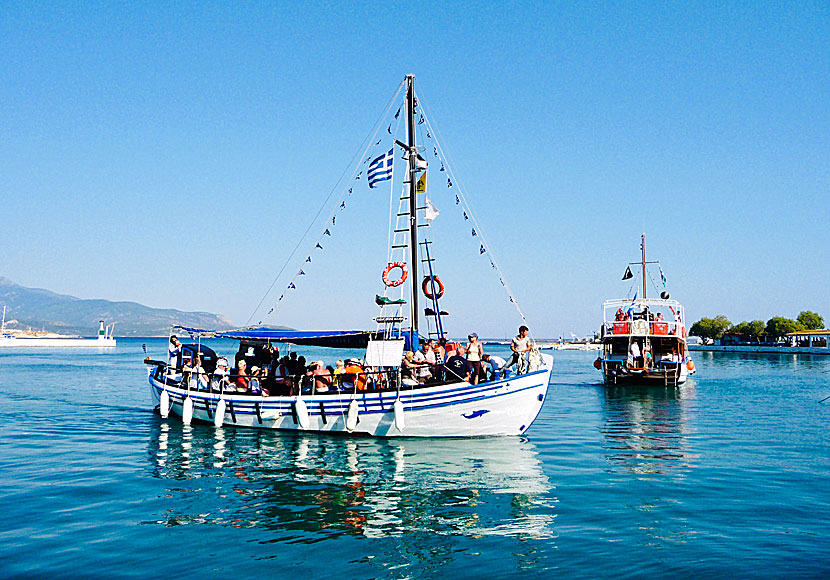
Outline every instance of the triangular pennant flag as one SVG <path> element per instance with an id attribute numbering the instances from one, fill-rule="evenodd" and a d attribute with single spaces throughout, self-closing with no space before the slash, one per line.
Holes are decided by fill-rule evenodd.
<path id="1" fill-rule="evenodd" d="M 394 117 L 396 118 L 394 119 L 398 119 L 399 116 L 401 111 L 401 107 L 399 107 Z"/>
<path id="2" fill-rule="evenodd" d="M 342 210 L 345 209 L 346 205 L 345 202 L 342 202 L 340 206 L 341 211 Z"/>
<path id="3" fill-rule="evenodd" d="M 274 310 L 273 306 L 272 309 L 271 307 L 267 314 L 271 314 Z"/>
<path id="4" fill-rule="evenodd" d="M 431 134 L 428 130 L 426 135 L 427 137 L 428 138 L 432 138 Z"/>
<path id="5" fill-rule="evenodd" d="M 391 124 L 390 124 L 387 129 L 387 131 L 390 135 L 391 133 Z"/>
<path id="6" fill-rule="evenodd" d="M 312 261 L 311 256 L 308 256 L 305 262 L 308 263 L 310 263 Z"/>
<path id="7" fill-rule="evenodd" d="M 477 234 L 474 228 L 472 230 L 472 236 L 475 237 L 477 236 Z"/>
<path id="8" fill-rule="evenodd" d="M 361 173 L 360 171 L 356 177 L 356 180 L 360 180 L 360 179 L 362 175 L 362 170 Z"/>
<path id="9" fill-rule="evenodd" d="M 443 162 L 442 161 L 440 171 L 443 172 L 445 171 L 444 164 L 443 166 Z"/>
<path id="10" fill-rule="evenodd" d="M 623 277 L 622 276 L 622 280 L 627 280 L 633 278 L 633 275 L 630 269 L 630 267 L 627 267 Z"/>
<path id="11" fill-rule="evenodd" d="M 363 164 L 367 163 L 371 158 L 371 156 L 370 156 L 365 160 L 364 160 Z"/>
<path id="12" fill-rule="evenodd" d="M 316 248 L 318 248 L 322 250 L 324 248 L 319 244 L 321 243 L 317 243 L 315 247 Z"/>
<path id="13" fill-rule="evenodd" d="M 324 236 L 325 235 L 331 236 L 331 234 L 329 230 L 330 229 L 326 229 L 324 232 Z"/>
<path id="14" fill-rule="evenodd" d="M 301 269 L 298 273 L 299 276 L 303 276 L 307 274 Z"/>
<path id="15" fill-rule="evenodd" d="M 288 289 L 296 289 L 295 283 L 291 282 L 288 287 Z"/>
<path id="16" fill-rule="evenodd" d="M 380 144 L 382 140 L 380 138 L 375 144 L 375 146 L 379 145 Z"/>
<path id="17" fill-rule="evenodd" d="M 434 147 L 434 155 L 437 157 L 438 156 L 437 147 Z"/>
<path id="18" fill-rule="evenodd" d="M 285 295 L 283 293 L 278 300 L 278 302 L 283 300 Z"/>
<path id="19" fill-rule="evenodd" d="M 348 191 L 348 194 L 351 195 L 353 191 L 353 189 L 351 186 Z"/>
<path id="20" fill-rule="evenodd" d="M 482 244 L 480 247 L 480 254 L 482 254 L 486 252 L 486 250 L 484 246 Z"/>
<path id="21" fill-rule="evenodd" d="M 448 177 L 448 188 L 451 188 L 452 187 L 452 183 L 450 179 Z"/>
<path id="22" fill-rule="evenodd" d="M 336 216 L 332 216 L 332 225 L 335 225 L 336 221 Z"/>
<path id="23" fill-rule="evenodd" d="M 455 197 L 456 205 L 460 204 L 460 200 L 457 194 Z"/>
<path id="24" fill-rule="evenodd" d="M 418 122 L 419 125 L 425 123 L 423 115 L 421 115 Z"/>
<path id="25" fill-rule="evenodd" d="M 469 218 L 467 214 L 466 215 L 466 211 L 463 211 L 463 216 L 465 220 L 468 220 Z"/>

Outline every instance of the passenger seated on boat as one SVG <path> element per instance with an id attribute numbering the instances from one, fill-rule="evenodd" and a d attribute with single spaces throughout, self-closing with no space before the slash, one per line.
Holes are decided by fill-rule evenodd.
<path id="1" fill-rule="evenodd" d="M 465 357 L 466 349 L 460 344 L 456 350 L 456 354 L 449 358 L 444 365 L 445 369 L 445 380 L 453 382 L 461 380 L 465 381 L 469 381 L 472 367 Z"/>
<path id="2" fill-rule="evenodd" d="M 447 342 L 445 338 L 440 338 L 437 342 L 433 340 L 429 341 L 433 344 L 433 351 L 435 356 L 435 360 L 437 365 L 443 364 L 446 359 L 446 346 Z"/>
<path id="3" fill-rule="evenodd" d="M 288 367 L 289 357 L 285 356 L 280 359 L 272 378 L 272 388 L 270 390 L 273 395 L 288 395 L 290 394 L 293 382 Z"/>
<path id="4" fill-rule="evenodd" d="M 313 386 L 314 392 L 320 392 L 324 393 L 330 390 L 332 383 L 332 378 L 330 373 L 324 366 L 323 361 L 314 361 L 309 366 L 309 375 L 313 382 Z"/>
<path id="5" fill-rule="evenodd" d="M 417 366 L 414 370 L 414 378 L 420 383 L 426 382 L 433 376 L 432 368 L 435 364 L 435 357 L 429 342 L 425 342 L 422 346 L 422 349 L 413 355 L 413 363 Z"/>
<path id="6" fill-rule="evenodd" d="M 360 390 L 364 390 L 366 387 L 367 378 L 363 368 L 356 359 L 349 359 L 345 362 L 345 366 L 343 376 L 343 385 L 345 390 L 351 390 L 355 389 Z"/>
<path id="7" fill-rule="evenodd" d="M 241 393 L 247 393 L 248 389 L 249 377 L 246 370 L 247 364 L 244 358 L 238 361 L 238 366 L 236 375 L 237 377 L 235 382 L 237 391 Z"/>
<path id="8" fill-rule="evenodd" d="M 197 354 L 191 363 L 190 361 L 183 365 L 183 370 L 190 389 L 203 390 L 208 390 L 209 381 L 208 376 L 202 365 L 202 356 Z"/>
<path id="9" fill-rule="evenodd" d="M 213 389 L 223 391 L 232 385 L 232 384 L 228 376 L 229 363 L 226 357 L 220 357 L 217 361 L 217 366 L 213 374 L 213 379 L 211 385 Z"/>
<path id="10" fill-rule="evenodd" d="M 336 367 L 332 370 L 333 380 L 333 386 L 338 389 L 342 386 L 342 377 L 344 370 L 345 365 L 343 360 L 336 360 Z"/>
<path id="11" fill-rule="evenodd" d="M 404 355 L 401 365 L 401 372 L 402 380 L 405 385 L 410 385 L 418 384 L 416 377 L 416 372 L 419 366 L 414 360 L 414 353 L 411 351 L 407 351 Z"/>
<path id="12" fill-rule="evenodd" d="M 488 364 L 489 372 L 489 380 L 494 381 L 505 377 L 506 370 L 505 369 L 506 363 L 505 359 L 495 355 L 488 354 L 484 354 L 482 358 L 483 362 Z"/>

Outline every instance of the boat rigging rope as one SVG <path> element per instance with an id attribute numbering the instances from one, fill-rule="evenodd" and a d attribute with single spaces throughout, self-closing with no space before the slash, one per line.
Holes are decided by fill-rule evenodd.
<path id="1" fill-rule="evenodd" d="M 297 251 L 307 237 L 310 230 L 317 221 L 323 210 L 327 207 L 332 196 L 343 181 L 349 167 L 353 168 L 348 184 L 353 181 L 362 163 L 355 164 L 355 159 L 363 159 L 372 145 L 382 126 L 382 121 L 386 119 L 397 100 L 406 83 L 406 78 L 400 84 L 388 105 L 376 121 L 372 129 L 362 143 L 367 143 L 361 154 L 356 152 L 333 187 L 313 218 L 267 290 L 246 322 L 245 326 L 249 325 L 295 255 Z M 330 221 L 346 195 L 345 187 L 325 222 L 320 233 L 317 237 L 317 244 L 324 234 Z M 280 307 L 279 300 L 266 315 L 272 314 L 276 315 Z M 292 280 L 292 285 L 299 275 L 299 271 Z M 262 324 L 261 320 L 256 324 Z"/>
<path id="2" fill-rule="evenodd" d="M 440 153 L 439 157 L 445 161 L 445 168 L 452 183 L 456 185 L 457 194 L 467 214 L 475 229 L 477 235 L 481 240 L 481 245 L 489 255 L 489 259 L 493 268 L 498 273 L 500 281 L 504 287 L 511 302 L 515 307 L 523 322 L 527 322 L 526 318 L 512 292 L 504 274 L 499 266 L 494 254 L 486 240 L 483 229 L 478 222 L 463 192 L 465 188 L 461 180 L 457 178 L 453 170 L 453 165 L 449 157 L 444 151 L 439 141 L 438 131 L 432 125 L 430 121 L 431 113 L 427 114 L 429 108 L 423 96 L 417 93 L 418 104 L 423 107 L 422 113 L 428 130 L 432 135 L 437 149 Z"/>

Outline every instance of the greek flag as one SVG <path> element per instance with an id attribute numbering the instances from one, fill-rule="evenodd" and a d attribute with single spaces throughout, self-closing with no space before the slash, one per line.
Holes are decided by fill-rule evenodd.
<path id="1" fill-rule="evenodd" d="M 391 179 L 392 175 L 394 158 L 393 155 L 393 149 L 391 149 L 385 154 L 381 155 L 373 160 L 369 166 L 367 173 L 367 178 L 369 182 L 369 187 L 373 188 L 376 183 L 382 181 Z"/>

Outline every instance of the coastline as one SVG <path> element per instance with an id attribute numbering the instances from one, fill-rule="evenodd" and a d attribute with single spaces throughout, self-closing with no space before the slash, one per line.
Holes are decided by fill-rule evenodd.
<path id="1" fill-rule="evenodd" d="M 830 355 L 830 348 L 826 347 L 799 347 L 751 345 L 737 346 L 705 345 L 688 345 L 689 351 L 716 352 L 733 352 L 748 353 L 771 354 L 798 354 L 821 355 Z"/>

